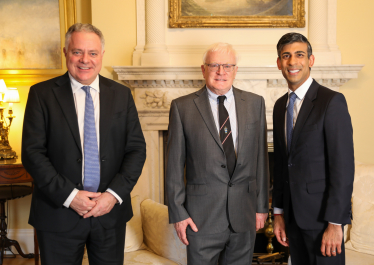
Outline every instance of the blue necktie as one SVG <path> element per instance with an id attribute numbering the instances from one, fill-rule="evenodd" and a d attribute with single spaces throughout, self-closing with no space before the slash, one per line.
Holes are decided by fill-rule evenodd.
<path id="1" fill-rule="evenodd" d="M 290 151 L 291 143 L 292 139 L 293 129 L 293 116 L 294 104 L 297 97 L 295 93 L 293 91 L 289 96 L 289 103 L 287 109 L 287 146 L 288 154 Z"/>
<path id="2" fill-rule="evenodd" d="M 95 121 L 94 108 L 93 101 L 90 92 L 90 86 L 83 86 L 82 88 L 86 93 L 85 104 L 84 127 L 84 186 L 84 190 L 93 192 L 97 192 L 100 182 L 100 165 L 99 158 L 98 145 L 96 133 Z"/>

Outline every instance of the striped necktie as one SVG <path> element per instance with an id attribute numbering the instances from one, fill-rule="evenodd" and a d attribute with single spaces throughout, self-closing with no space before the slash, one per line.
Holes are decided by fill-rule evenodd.
<path id="1" fill-rule="evenodd" d="M 94 109 L 93 101 L 90 92 L 90 86 L 83 86 L 82 89 L 86 92 L 85 103 L 84 128 L 84 185 L 84 190 L 93 192 L 97 192 L 100 182 L 100 165 L 99 158 L 98 145 L 96 131 Z"/>
<path id="2" fill-rule="evenodd" d="M 226 96 L 220 96 L 218 97 L 219 105 L 219 114 L 220 132 L 219 130 L 220 138 L 221 142 L 224 149 L 225 155 L 226 155 L 227 167 L 230 177 L 230 179 L 234 171 L 236 163 L 236 158 L 233 141 L 232 133 L 230 123 L 229 115 L 224 105 L 224 101 L 226 98 Z"/>

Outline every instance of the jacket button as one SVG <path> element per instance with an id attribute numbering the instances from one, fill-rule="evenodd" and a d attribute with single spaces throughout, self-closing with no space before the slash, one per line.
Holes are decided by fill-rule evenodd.
<path id="1" fill-rule="evenodd" d="M 100 161 L 105 162 L 105 160 L 103 159 Z"/>
<path id="2" fill-rule="evenodd" d="M 77 186 L 78 187 L 80 188 L 82 186 L 81 183 L 78 183 Z"/>
<path id="3" fill-rule="evenodd" d="M 225 165 L 221 165 L 222 168 L 226 168 L 226 166 Z"/>
<path id="4" fill-rule="evenodd" d="M 82 159 L 77 159 L 77 162 L 80 163 L 81 163 Z"/>
<path id="5" fill-rule="evenodd" d="M 232 187 L 233 185 L 230 181 L 228 184 L 229 187 Z"/>
<path id="6" fill-rule="evenodd" d="M 291 163 L 287 165 L 289 166 L 287 167 L 292 167 L 292 163 Z"/>

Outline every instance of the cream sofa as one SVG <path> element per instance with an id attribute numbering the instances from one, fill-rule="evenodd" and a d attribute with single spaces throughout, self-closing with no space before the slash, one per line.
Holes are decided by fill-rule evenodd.
<path id="1" fill-rule="evenodd" d="M 125 245 L 124 264 L 129 265 L 141 265 L 145 264 L 150 265 L 186 265 L 187 263 L 186 248 L 180 241 L 176 234 L 173 225 L 168 224 L 168 212 L 166 206 L 147 199 L 141 202 L 139 196 L 132 197 L 132 206 L 134 215 L 132 219 L 127 223 Z M 87 256 L 85 254 L 82 265 L 89 265 Z"/>
<path id="2" fill-rule="evenodd" d="M 352 198 L 352 208 L 353 216 L 352 225 L 345 226 L 345 231 L 346 261 L 346 265 L 374 265 L 374 165 L 364 164 L 356 164 L 356 168 L 353 193 Z"/>

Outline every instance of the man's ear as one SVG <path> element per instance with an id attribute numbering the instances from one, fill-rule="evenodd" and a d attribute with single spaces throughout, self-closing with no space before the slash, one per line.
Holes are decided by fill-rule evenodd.
<path id="1" fill-rule="evenodd" d="M 277 61 L 278 70 L 281 70 L 281 64 L 280 59 L 278 56 Z"/>
<path id="2" fill-rule="evenodd" d="M 309 67 L 312 67 L 314 65 L 315 59 L 314 55 L 312 54 L 309 58 Z"/>

